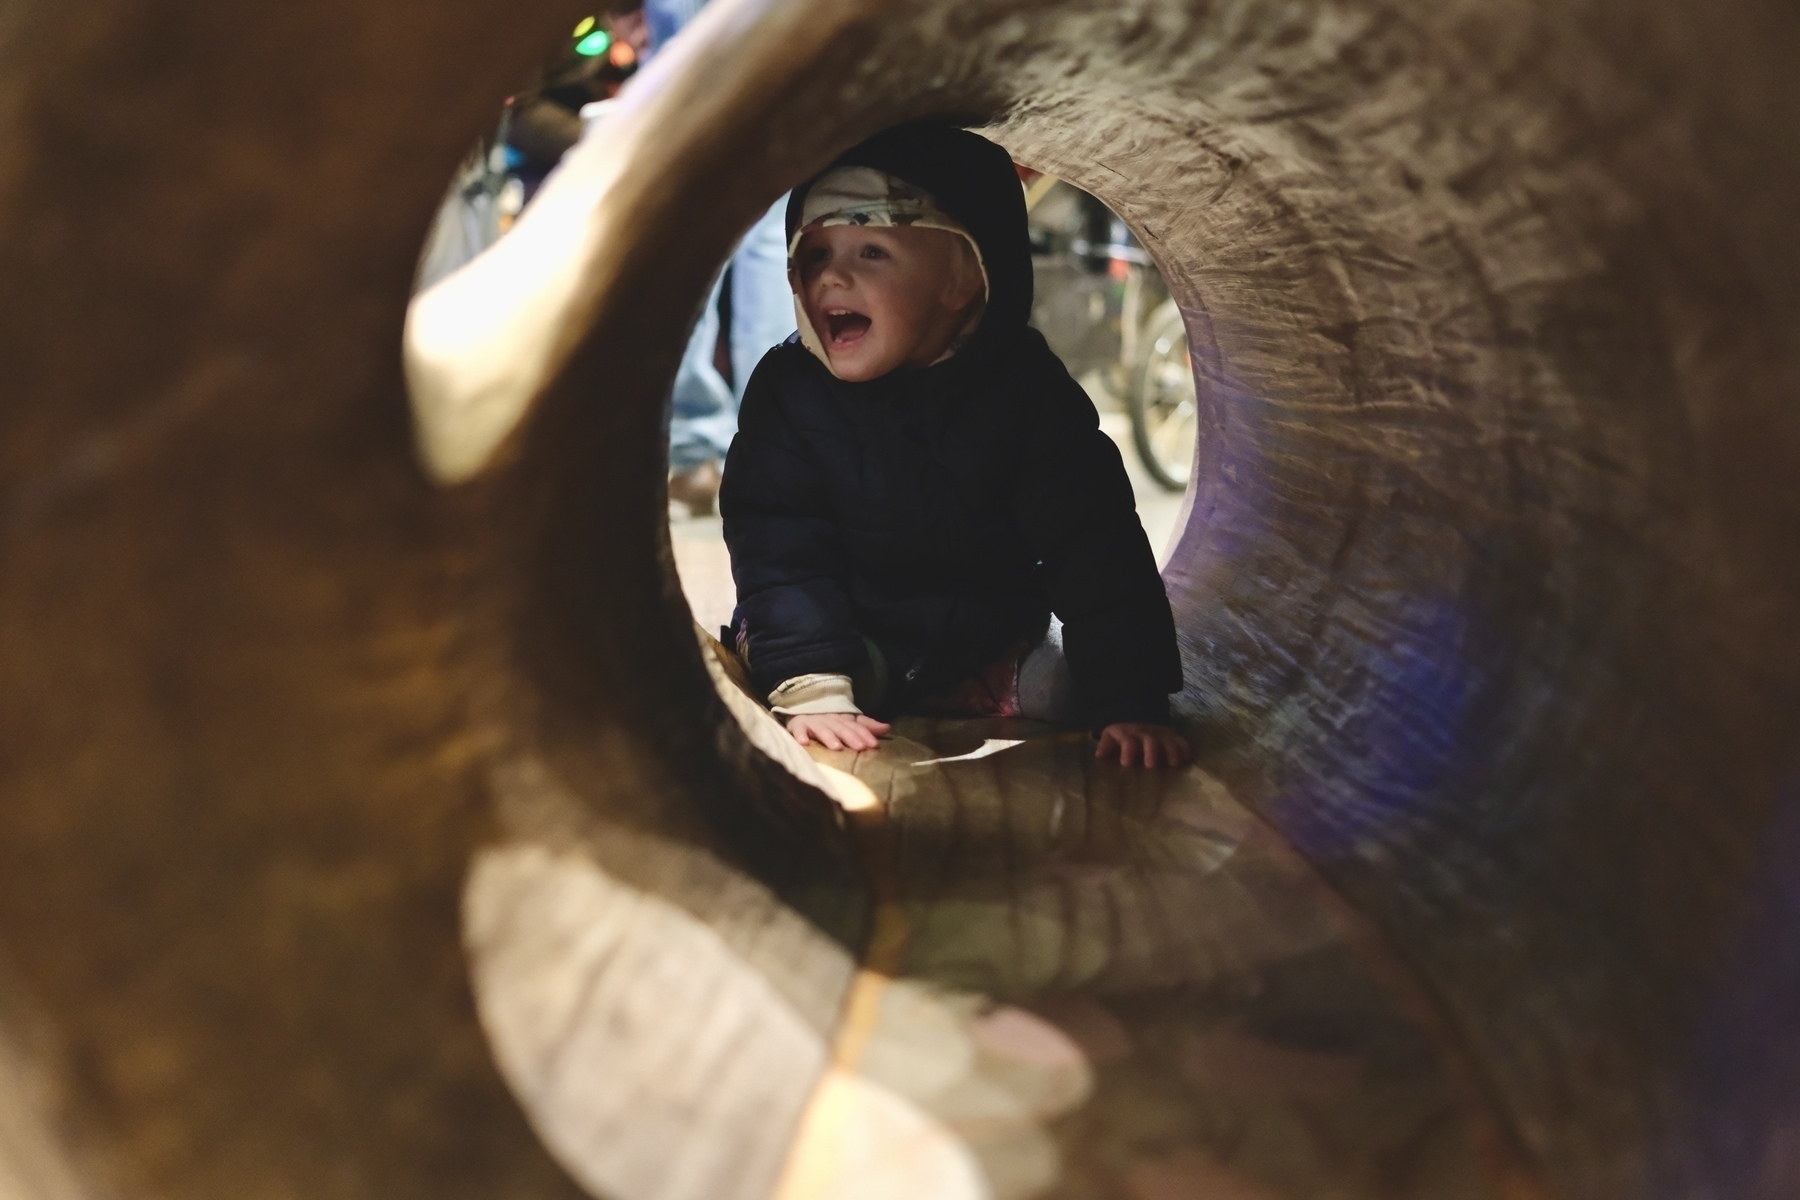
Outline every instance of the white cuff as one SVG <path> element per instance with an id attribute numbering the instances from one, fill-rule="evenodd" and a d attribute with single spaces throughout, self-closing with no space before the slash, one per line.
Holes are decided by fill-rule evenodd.
<path id="1" fill-rule="evenodd" d="M 858 714 L 862 711 L 855 705 L 852 682 L 849 676 L 840 674 L 808 674 L 791 678 L 781 683 L 768 697 L 772 712 L 784 716 L 824 714 L 831 713 Z"/>

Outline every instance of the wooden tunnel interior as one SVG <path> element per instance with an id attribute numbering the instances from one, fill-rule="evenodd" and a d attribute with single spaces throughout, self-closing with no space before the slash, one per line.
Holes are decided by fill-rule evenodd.
<path id="1" fill-rule="evenodd" d="M 417 426 L 400 353 L 414 258 L 452 167 L 503 97 L 584 12 L 568 4 L 12 0 L 0 12 L 0 1188 L 4 1200 L 902 1197 L 1790 1197 L 1800 1190 L 1800 202 L 1800 19 L 1785 0 L 1041 0 L 721 0 L 629 89 L 606 153 L 569 167 L 587 207 L 546 215 L 477 289 L 516 325 L 440 326 L 446 358 L 412 362 Z M 878 755 L 807 758 L 782 745 L 695 638 L 670 566 L 660 403 L 710 274 L 759 210 L 861 136 L 918 115 L 955 116 L 1107 201 L 1152 249 L 1186 315 L 1202 401 L 1195 481 L 1167 570 L 1200 769 L 1146 780 L 1095 769 L 1076 735 L 913 721 Z"/>

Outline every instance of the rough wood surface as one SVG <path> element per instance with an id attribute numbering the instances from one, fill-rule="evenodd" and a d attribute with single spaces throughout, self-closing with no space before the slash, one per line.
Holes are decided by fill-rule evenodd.
<path id="1" fill-rule="evenodd" d="M 878 998 L 847 1000 L 836 1037 L 836 1072 L 934 1121 L 940 1141 L 970 1158 L 984 1187 L 964 1191 L 895 1190 L 894 1195 L 1228 1197 L 1486 1198 L 1532 1196 L 1477 1094 L 1458 1094 L 1439 1060 L 1443 1042 L 1419 996 L 1386 989 L 1402 977 L 1391 962 L 1366 961 L 1371 939 L 1290 848 L 1202 771 L 1134 773 L 1094 760 L 1090 738 L 1021 722 L 903 722 L 876 752 L 815 752 L 866 785 L 873 803 L 851 812 L 878 905 L 861 966 Z M 826 1080 L 797 1146 L 789 1177 L 827 1176 L 782 1192 L 784 1198 L 859 1196 L 862 1179 L 903 1172 L 909 1163 L 851 1158 L 840 1145 L 869 1145 L 925 1170 L 934 1163 L 846 1128 L 881 1120 L 837 1098 L 838 1079 Z"/>
<path id="2" fill-rule="evenodd" d="M 1122 1196 L 1308 1194 L 1305 1157 L 1332 1145 L 1363 1195 L 1466 1174 L 1482 1111 L 1550 1193 L 1575 1200 L 1788 1200 L 1800 1187 L 1800 904 L 1800 489 L 1800 164 L 1800 22 L 1787 0 L 1129 0 L 718 0 L 618 110 L 619 157 L 586 180 L 562 254 L 518 294 L 544 322 L 420 399 L 479 396 L 503 416 L 436 487 L 419 460 L 402 379 L 401 325 L 416 252 L 449 173 L 516 79 L 584 13 L 547 3 L 404 6 L 325 0 L 246 8 L 204 0 L 15 0 L 0 10 L 0 1154 L 11 1186 L 128 1199 L 472 1197 L 748 1195 L 829 1185 L 829 1157 L 920 1145 L 887 1185 Z M 1094 797 L 1054 745 L 980 761 L 988 793 L 897 798 L 898 891 L 871 895 L 835 803 L 859 792 L 782 748 L 695 649 L 664 530 L 662 398 L 710 275 L 754 214 L 841 148 L 892 121 L 931 112 L 980 119 L 1023 160 L 1090 186 L 1129 218 L 1161 261 L 1189 320 L 1203 402 L 1196 489 L 1168 569 L 1205 768 L 1332 884 L 1352 921 L 1270 842 L 1266 870 L 1124 796 Z M 908 935 L 891 987 L 856 963 L 899 911 Z M 591 1001 L 554 1010 L 640 1024 L 555 1031 L 550 1001 L 587 982 Z M 1423 1126 L 1416 1178 L 1368 1155 Z M 875 1012 L 860 1052 L 839 1040 L 847 1014 Z M 915 1052 L 884 1058 L 903 1001 Z M 1280 1097 L 1196 1079 L 1292 1083 Z M 1423 994 L 1435 1020 L 1392 1007 Z"/>

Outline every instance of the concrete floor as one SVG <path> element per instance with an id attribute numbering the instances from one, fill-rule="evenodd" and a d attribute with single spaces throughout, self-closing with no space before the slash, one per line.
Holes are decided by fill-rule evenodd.
<path id="1" fill-rule="evenodd" d="M 671 539 L 683 590 L 698 622 L 711 633 L 728 624 L 736 601 L 720 519 L 716 517 L 671 520 Z M 1117 442 L 1133 485 L 1139 516 L 1159 563 L 1166 561 L 1184 496 L 1162 489 L 1142 468 L 1132 444 L 1128 415 L 1117 406 L 1092 377 L 1083 381 L 1099 410 L 1102 429 Z"/>

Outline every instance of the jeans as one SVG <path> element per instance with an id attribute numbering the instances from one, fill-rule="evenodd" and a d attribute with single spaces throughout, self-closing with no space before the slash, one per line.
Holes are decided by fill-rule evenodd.
<path id="1" fill-rule="evenodd" d="M 718 303 L 724 276 L 714 284 L 703 313 L 690 338 L 676 378 L 672 400 L 670 467 L 681 474 L 711 459 L 723 457 L 736 431 L 738 406 L 752 371 L 765 353 L 795 331 L 793 302 L 786 275 L 785 213 L 787 198 L 783 195 L 747 233 L 730 261 L 731 323 L 729 342 L 734 385 L 728 386 L 712 363 L 719 332 Z"/>
<path id="2" fill-rule="evenodd" d="M 670 40 L 695 16 L 706 0 L 645 0 L 644 13 L 650 34 L 650 51 L 652 55 Z"/>

